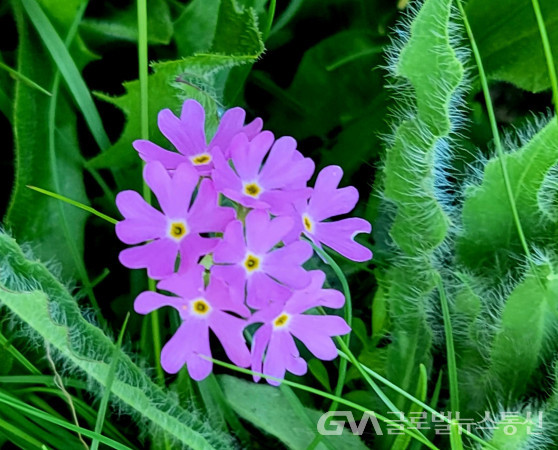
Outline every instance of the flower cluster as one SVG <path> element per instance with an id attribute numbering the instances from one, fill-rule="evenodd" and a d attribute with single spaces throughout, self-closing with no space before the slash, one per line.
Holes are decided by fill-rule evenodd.
<path id="1" fill-rule="evenodd" d="M 187 99 L 178 118 L 169 110 L 160 111 L 158 119 L 159 128 L 178 152 L 166 150 L 147 140 L 134 141 L 134 147 L 146 163 L 143 174 L 145 182 L 156 196 L 160 209 L 151 206 L 135 190 L 118 193 L 116 203 L 124 218 L 115 227 L 120 241 L 133 246 L 120 252 L 120 263 L 129 268 L 145 268 L 151 278 L 158 280 L 157 288 L 167 294 L 148 291 L 140 294 L 133 304 L 137 313 L 146 314 L 164 306 L 176 308 L 183 323 L 162 350 L 161 363 L 165 371 L 175 374 L 186 364 L 191 377 L 199 381 L 212 371 L 209 330 L 215 334 L 233 364 L 282 379 L 287 371 L 299 375 L 306 373 L 308 364 L 300 356 L 294 338 L 300 340 L 315 357 L 325 360 L 333 360 L 338 353 L 331 337 L 347 334 L 351 329 L 341 317 L 333 315 L 307 314 L 316 307 L 341 308 L 346 300 L 339 291 L 324 288 L 325 274 L 320 270 L 306 271 L 302 265 L 313 256 L 312 243 L 320 249 L 322 244 L 355 261 L 366 261 L 372 257 L 370 250 L 354 241 L 355 234 L 371 232 L 370 224 L 361 218 L 329 219 L 350 212 L 359 198 L 355 187 L 338 188 L 342 175 L 341 167 L 328 166 L 319 173 L 313 189 L 307 185 L 314 172 L 314 162 L 297 151 L 297 142 L 291 137 L 275 138 L 271 132 L 263 130 L 260 118 L 245 125 L 245 112 L 240 108 L 229 109 L 223 116 L 213 139 L 207 144 L 205 133 L 205 111 L 197 101 Z M 258 324 L 249 348 L 246 342 L 247 326 Z"/>

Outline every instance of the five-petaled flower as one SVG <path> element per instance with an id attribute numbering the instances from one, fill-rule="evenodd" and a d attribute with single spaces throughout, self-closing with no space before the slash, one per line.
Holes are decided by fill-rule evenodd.
<path id="1" fill-rule="evenodd" d="M 157 198 L 163 212 L 159 211 L 147 203 L 137 192 L 128 190 L 119 193 L 116 199 L 117 206 L 125 219 L 116 225 L 116 233 L 120 240 L 127 244 L 138 244 L 148 241 L 152 241 L 142 245 L 123 250 L 120 254 L 120 263 L 129 268 L 147 268 L 148 274 L 151 278 L 160 279 L 173 274 L 179 253 L 182 266 L 196 261 L 199 257 L 211 251 L 218 242 L 217 239 L 199 236 L 201 233 L 222 232 L 230 221 L 234 219 L 234 209 L 218 206 L 218 195 L 211 180 L 203 179 L 199 184 L 195 198 L 192 203 L 193 195 L 199 181 L 198 172 L 188 164 L 180 164 L 171 176 L 159 161 L 146 164 L 144 171 L 144 179 Z"/>
<path id="2" fill-rule="evenodd" d="M 331 337 L 350 333 L 350 328 L 343 318 L 336 316 L 312 315 L 303 313 L 318 306 L 338 308 L 344 304 L 344 297 L 321 289 L 324 277 L 320 271 L 312 272 L 312 283 L 307 289 L 294 293 L 290 299 L 285 303 L 276 302 L 254 314 L 249 322 L 264 324 L 254 333 L 252 348 L 252 371 L 282 379 L 287 371 L 297 375 L 304 375 L 307 370 L 307 364 L 300 356 L 293 337 L 301 341 L 315 357 L 324 360 L 333 360 L 337 355 L 337 349 Z M 279 381 L 268 379 L 269 384 L 278 385 Z M 259 382 L 259 375 L 254 375 L 254 380 Z"/>
<path id="3" fill-rule="evenodd" d="M 250 355 L 246 346 L 243 330 L 246 325 L 246 321 L 229 313 L 231 312 L 246 317 L 249 313 L 247 308 L 229 301 L 229 291 L 226 285 L 217 279 L 212 279 L 206 289 L 204 285 L 203 266 L 196 265 L 184 273 L 176 274 L 158 283 L 158 288 L 176 294 L 176 298 L 149 291 L 141 293 L 136 299 L 134 305 L 135 312 L 146 314 L 164 306 L 171 306 L 179 312 L 182 323 L 177 331 L 161 350 L 161 366 L 169 373 L 177 373 L 185 363 L 191 377 L 196 380 L 204 379 L 212 371 L 212 362 L 203 357 L 211 357 L 209 329 L 213 331 L 221 343 L 227 355 L 233 363 L 241 367 L 247 367 L 250 362 Z"/>
<path id="4" fill-rule="evenodd" d="M 246 216 L 245 226 L 238 220 L 231 222 L 225 231 L 223 238 L 215 249 L 213 259 L 216 264 L 212 268 L 212 274 L 228 283 L 237 299 L 244 301 L 244 294 L 246 290 L 246 303 L 253 308 L 262 308 L 272 301 L 284 299 L 290 295 L 290 289 L 302 289 L 310 283 L 310 274 L 300 266 L 312 256 L 312 248 L 308 243 L 300 241 L 279 248 L 275 248 L 292 227 L 292 220 L 286 216 L 270 219 L 267 211 L 253 210 Z"/>

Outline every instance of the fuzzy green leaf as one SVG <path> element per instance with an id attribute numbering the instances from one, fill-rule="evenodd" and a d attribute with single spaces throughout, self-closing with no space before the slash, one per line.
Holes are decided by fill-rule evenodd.
<path id="1" fill-rule="evenodd" d="M 395 77 L 401 77 L 409 82 L 415 95 L 416 109 L 410 118 L 403 121 L 395 132 L 392 147 L 388 149 L 385 167 L 385 196 L 396 204 L 397 210 L 391 232 L 394 241 L 406 253 L 411 254 L 432 249 L 440 244 L 445 237 L 449 226 L 449 220 L 435 192 L 435 182 L 448 151 L 443 140 L 450 134 L 450 103 L 463 77 L 463 67 L 456 55 L 451 43 L 448 29 L 452 2 L 445 0 L 430 0 L 425 2 L 411 25 L 409 40 L 402 49 L 393 69 Z"/>
<path id="2" fill-rule="evenodd" d="M 469 0 L 466 10 L 487 74 L 490 79 L 510 82 L 524 89 L 537 92 L 550 88 L 550 81 L 546 67 L 546 62 L 540 35 L 531 0 L 507 0 L 503 2 L 497 2 L 482 0 Z M 558 48 L 558 11 L 555 0 L 539 0 L 542 13 L 552 48 Z M 558 57 L 555 52 L 554 57 Z"/>
<path id="3" fill-rule="evenodd" d="M 501 394 L 508 400 L 519 399 L 529 386 L 533 384 L 539 386 L 540 381 L 538 369 L 542 362 L 556 350 L 556 339 L 558 335 L 556 324 L 558 301 L 558 276 L 549 264 L 538 268 L 540 277 L 535 277 L 528 273 L 524 281 L 516 287 L 507 300 L 502 313 L 501 322 L 492 347 L 490 374 L 495 381 L 494 386 L 498 386 L 501 390 Z"/>
<path id="4" fill-rule="evenodd" d="M 0 233 L 0 301 L 16 318 L 27 326 L 48 345 L 53 347 L 64 364 L 81 372 L 91 380 L 104 386 L 108 379 L 111 359 L 118 352 L 118 361 L 112 388 L 112 400 L 118 402 L 131 412 L 150 422 L 158 430 L 166 433 L 173 439 L 192 448 L 206 449 L 232 447 L 231 439 L 212 428 L 209 421 L 201 421 L 199 412 L 182 409 L 175 398 L 154 384 L 146 374 L 104 334 L 102 330 L 88 322 L 83 318 L 75 300 L 58 280 L 39 262 L 27 259 L 15 241 L 4 233 Z"/>
<path id="5" fill-rule="evenodd" d="M 523 254 L 505 188 L 499 159 L 495 157 L 486 164 L 481 184 L 471 186 L 466 190 L 463 211 L 463 234 L 458 242 L 458 255 L 460 261 L 472 268 L 489 267 L 494 268 L 498 271 L 495 275 L 517 263 L 510 258 L 511 254 Z M 524 146 L 504 156 L 519 215 L 527 241 L 532 244 L 548 242 L 555 239 L 555 225 L 544 217 L 539 204 L 539 191 L 548 172 L 558 160 L 558 123 L 555 118 L 539 132 L 529 139 Z"/>

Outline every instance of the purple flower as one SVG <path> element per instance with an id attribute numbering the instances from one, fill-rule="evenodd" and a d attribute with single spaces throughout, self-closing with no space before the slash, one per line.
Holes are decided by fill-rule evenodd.
<path id="1" fill-rule="evenodd" d="M 162 133 L 175 147 L 179 153 L 168 151 L 147 140 L 137 140 L 132 144 L 139 153 L 141 158 L 146 161 L 160 161 L 166 169 L 172 170 L 182 163 L 187 162 L 191 163 L 203 174 L 209 174 L 212 168 L 214 150 L 218 148 L 226 152 L 233 137 L 242 131 L 250 140 L 260 132 L 263 124 L 262 120 L 258 118 L 244 126 L 245 112 L 242 108 L 233 108 L 226 111 L 223 116 L 214 137 L 209 144 L 206 143 L 205 126 L 205 113 L 201 104 L 191 99 L 185 101 L 179 118 L 174 115 L 171 110 L 165 109 L 160 112 L 158 118 L 158 126 Z"/>
<path id="2" fill-rule="evenodd" d="M 213 249 L 217 243 L 217 239 L 201 237 L 199 233 L 222 232 L 230 221 L 234 219 L 234 209 L 218 206 L 218 195 L 211 180 L 203 178 L 192 203 L 192 198 L 199 179 L 199 173 L 189 164 L 182 164 L 178 166 L 172 177 L 160 162 L 155 161 L 147 164 L 144 170 L 144 179 L 157 198 L 162 209 L 162 213 L 148 204 L 137 192 L 128 190 L 118 193 L 116 200 L 117 206 L 125 219 L 116 225 L 116 232 L 119 239 L 126 244 L 139 244 L 146 241 L 152 241 L 146 244 L 123 250 L 120 254 L 120 263 L 129 268 L 147 268 L 149 277 L 157 279 L 170 275 L 174 272 L 177 255 L 180 254 L 181 265 L 187 265 Z"/>
<path id="3" fill-rule="evenodd" d="M 232 141 L 230 147 L 230 153 L 234 169 L 227 161 L 225 157 L 217 152 L 215 153 L 213 177 L 217 189 L 227 197 L 249 208 L 262 209 L 268 209 L 273 215 L 286 214 L 292 211 L 292 203 L 298 199 L 308 197 L 310 191 L 305 185 L 313 174 L 315 166 L 313 161 L 309 158 L 304 158 L 302 154 L 296 150 L 297 145 L 295 140 L 291 137 L 282 137 L 275 141 L 272 132 L 264 131 L 251 140 L 244 134 L 237 135 Z"/>
<path id="4" fill-rule="evenodd" d="M 310 239 L 319 247 L 321 242 L 349 259 L 359 262 L 370 260 L 372 256 L 372 252 L 364 246 L 354 241 L 355 236 L 360 233 L 370 233 L 371 227 L 369 222 L 360 218 L 349 218 L 336 221 L 324 222 L 329 218 L 350 212 L 358 202 L 358 191 L 352 186 L 337 189 L 344 171 L 338 166 L 327 166 L 319 172 L 312 194 L 308 200 L 295 203 L 296 214 L 294 214 L 295 222 L 294 226 L 286 240 L 287 243 L 299 238 L 301 232 Z"/>
<path id="5" fill-rule="evenodd" d="M 290 294 L 290 288 L 296 289 L 305 288 L 310 282 L 310 274 L 300 266 L 312 256 L 312 247 L 307 243 L 300 241 L 274 249 L 289 231 L 292 225 L 292 219 L 288 217 L 279 217 L 271 220 L 267 212 L 259 210 L 252 210 L 245 219 L 245 234 L 241 220 L 235 220 L 227 226 L 223 238 L 215 249 L 213 258 L 216 265 L 211 268 L 212 275 L 224 280 L 230 286 L 237 301 L 243 302 L 245 293 L 248 306 L 259 309 L 272 301 L 286 299 Z"/>
<path id="6" fill-rule="evenodd" d="M 337 349 L 331 337 L 350 333 L 350 328 L 343 318 L 336 316 L 308 315 L 302 313 L 314 307 L 323 306 L 335 308 L 341 307 L 344 302 L 344 297 L 340 292 L 321 289 L 325 277 L 321 271 L 313 271 L 312 276 L 312 283 L 307 289 L 295 292 L 287 302 L 282 304 L 278 302 L 254 314 L 250 322 L 255 323 L 260 322 L 264 323 L 254 334 L 252 346 L 252 370 L 267 375 L 282 379 L 287 371 L 299 376 L 306 374 L 307 366 L 305 360 L 301 358 L 293 337 L 301 341 L 315 357 L 324 360 L 333 360 L 337 355 Z M 267 379 L 269 384 L 278 385 L 278 381 Z M 254 376 L 255 382 L 259 381 L 260 376 Z M 262 361 L 265 352 L 265 357 L 262 371 Z"/>
<path id="7" fill-rule="evenodd" d="M 229 311 L 242 316 L 250 314 L 246 307 L 237 307 L 230 301 L 228 288 L 219 280 L 212 279 L 208 286 L 204 289 L 203 267 L 196 265 L 184 273 L 175 275 L 159 282 L 157 287 L 177 295 L 179 297 L 172 297 L 149 291 L 141 293 L 135 300 L 134 308 L 137 313 L 147 314 L 163 306 L 172 306 L 179 312 L 182 323 L 176 332 L 163 348 L 161 354 L 161 365 L 167 373 L 177 373 L 185 363 L 191 377 L 196 380 L 203 380 L 212 371 L 212 363 L 199 355 L 211 357 L 209 338 L 209 329 L 213 331 L 221 343 L 227 355 L 235 365 L 246 368 L 250 363 L 250 355 L 243 334 L 247 321 L 225 312 Z"/>

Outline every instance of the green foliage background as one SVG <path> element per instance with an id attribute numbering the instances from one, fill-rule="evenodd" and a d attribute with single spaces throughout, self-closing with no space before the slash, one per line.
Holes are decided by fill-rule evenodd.
<path id="1" fill-rule="evenodd" d="M 4 319 L 0 324 L 0 447 L 5 448 L 82 448 L 84 444 L 124 448 L 372 448 L 417 449 L 424 445 L 410 435 L 318 436 L 317 418 L 331 407 L 330 399 L 283 385 L 278 389 L 249 381 L 251 377 L 221 368 L 201 383 L 191 382 L 186 371 L 161 379 L 153 342 L 165 341 L 178 326 L 175 315 L 160 315 L 162 334 L 154 336 L 150 320 L 131 314 L 122 345 L 116 340 L 136 295 L 147 287 L 146 274 L 121 268 L 116 257 L 122 248 L 111 224 L 70 205 L 27 188 L 28 184 L 53 191 L 118 218 L 113 196 L 122 189 L 141 189 L 141 163 L 130 143 L 142 135 L 140 112 L 146 103 L 150 139 L 168 148 L 155 123 L 158 110 L 168 107 L 177 112 L 185 98 L 195 98 L 205 106 L 210 134 L 224 109 L 240 105 L 277 135 L 294 135 L 301 151 L 322 166 L 337 164 L 344 168 L 344 184 L 356 184 L 362 198 L 354 213 L 372 222 L 374 231 L 367 243 L 376 255 L 368 265 L 336 260 L 351 285 L 354 322 L 350 349 L 358 361 L 351 361 L 341 395 L 358 419 L 366 408 L 389 418 L 392 411 L 420 414 L 428 406 L 478 422 L 486 418 L 497 425 L 503 411 L 524 422 L 511 437 L 500 429 L 477 432 L 484 444 L 454 432 L 451 436 L 422 431 L 434 448 L 557 448 L 558 404 L 555 361 L 558 348 L 558 128 L 549 92 L 552 82 L 531 0 L 471 0 L 464 6 L 486 71 L 504 151 L 495 144 L 475 62 L 457 3 L 447 0 L 416 2 L 377 0 L 293 0 L 284 3 L 261 0 L 148 0 L 146 36 L 138 30 L 136 5 L 133 1 L 14 0 L 0 2 L 0 23 L 6 36 L 0 43 L 0 127 L 4 136 L 0 204 L 5 229 L 0 234 L 0 302 Z M 341 362 L 325 363 L 311 358 L 307 376 L 286 379 L 332 394 Z M 558 58 L 558 7 L 550 0 L 539 0 L 551 48 Z M 143 99 L 138 75 L 138 38 L 147 38 L 150 65 L 148 97 Z M 375 387 L 363 366 L 401 388 Z M 316 260 L 309 263 L 325 269 L 332 288 L 343 288 L 331 268 Z M 529 421 L 542 413 L 542 428 Z M 428 405 L 419 405 L 402 390 Z M 102 404 L 111 404 L 105 417 Z M 520 239 L 518 223 L 528 246 Z"/>

